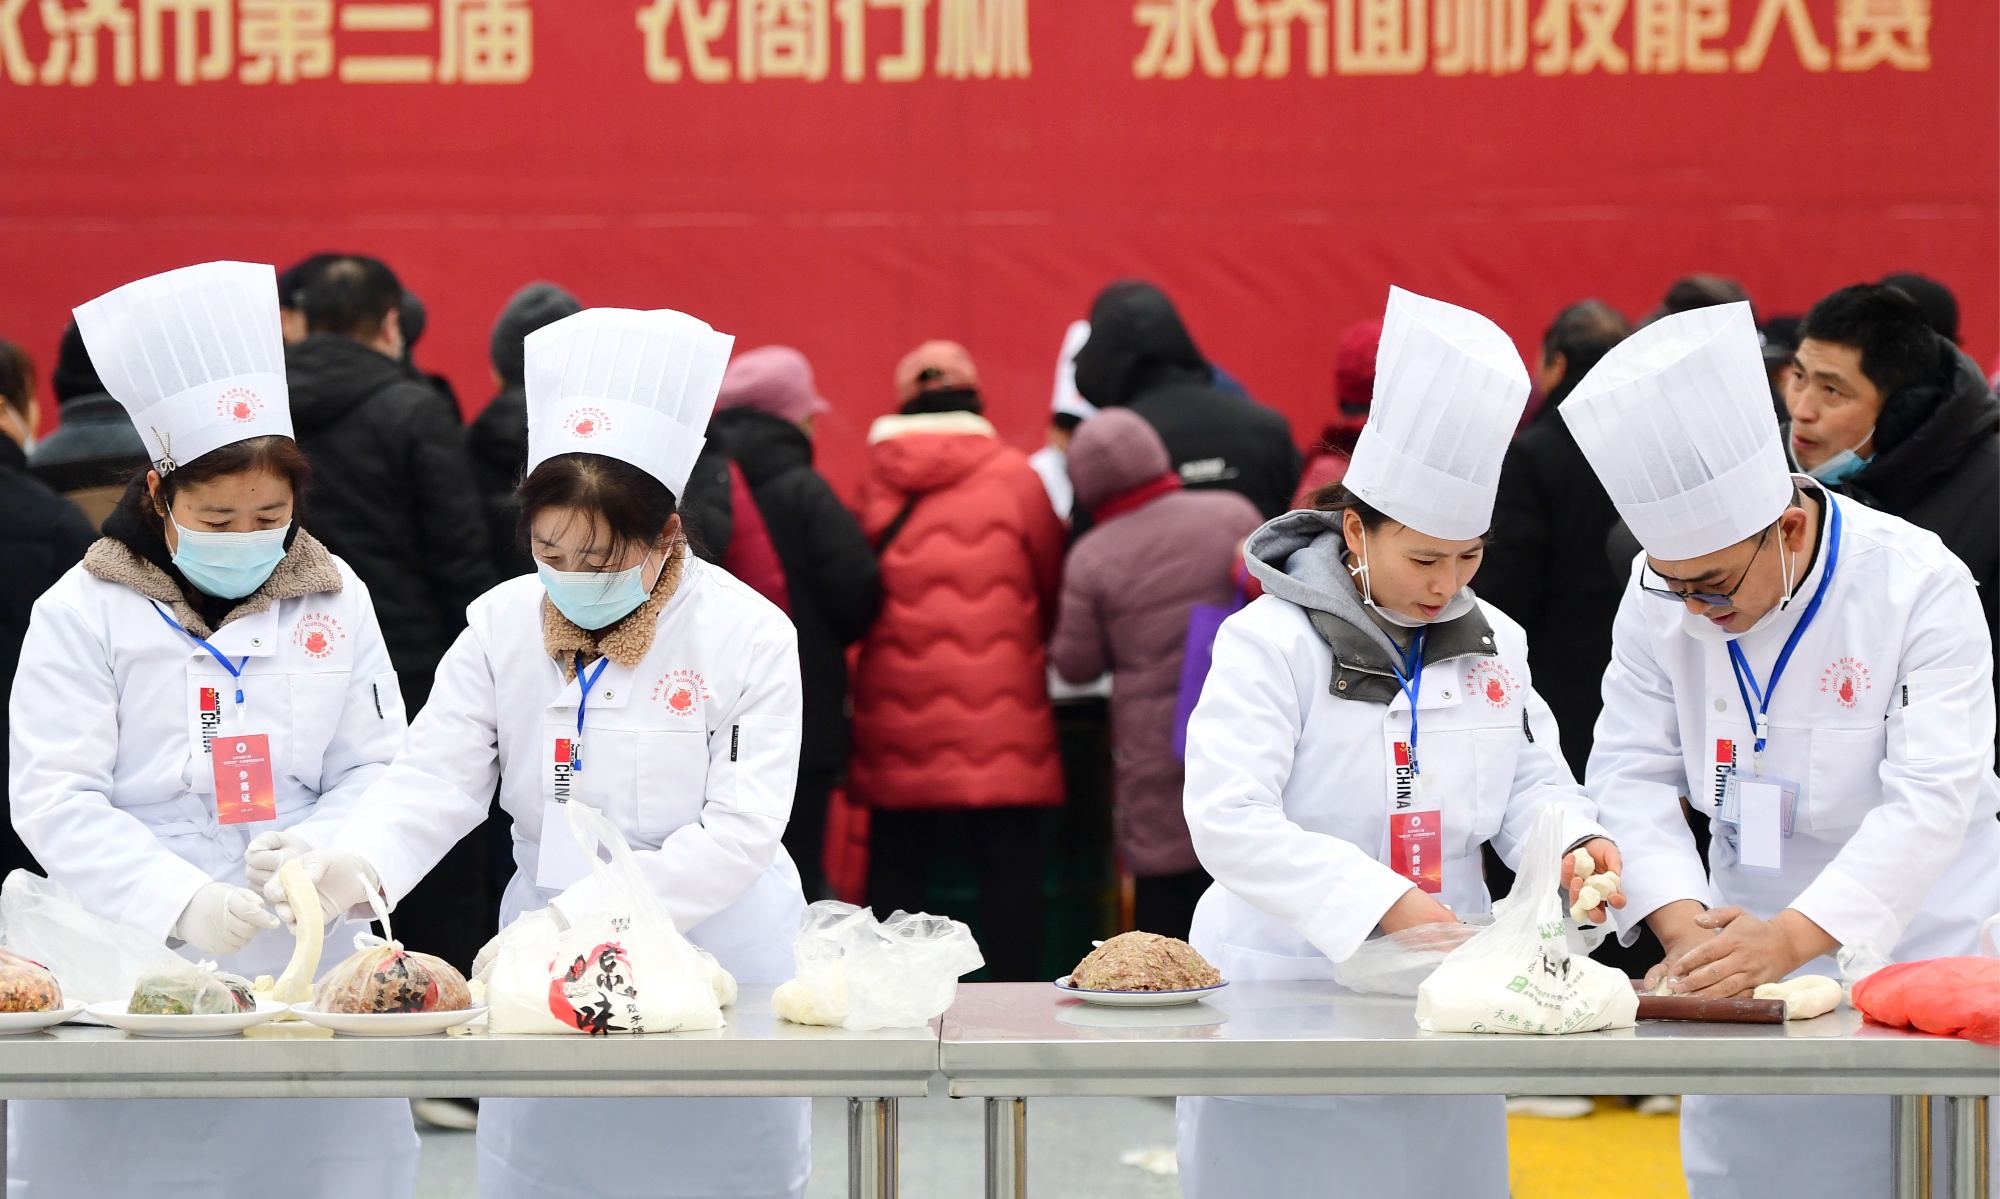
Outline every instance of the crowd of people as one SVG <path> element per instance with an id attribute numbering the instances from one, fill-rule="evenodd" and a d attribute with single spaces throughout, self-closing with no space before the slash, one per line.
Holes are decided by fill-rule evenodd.
<path id="1" fill-rule="evenodd" d="M 255 606 L 320 599 L 321 636 L 355 637 L 378 721 L 416 720 L 407 752 L 322 782 L 361 795 L 342 833 L 249 841 L 247 853 L 312 859 L 337 910 L 361 901 L 332 881 L 336 867 L 396 898 L 402 938 L 465 965 L 490 941 L 500 914 L 558 912 L 570 893 L 542 849 L 542 713 L 514 714 L 554 659 L 581 742 L 605 662 L 633 670 L 658 656 L 651 623 L 677 593 L 676 657 L 648 697 L 669 717 L 733 703 L 727 762 L 744 752 L 744 780 L 686 862 L 735 888 L 662 881 L 670 909 L 741 924 L 714 952 L 762 963 L 796 896 L 825 897 L 828 812 L 838 803 L 870 814 L 864 899 L 879 911 L 935 909 L 946 820 L 964 832 L 988 978 L 1043 978 L 1045 812 L 1068 794 L 1053 698 L 1109 681 L 1116 851 L 1136 928 L 1195 940 L 1232 977 L 1302 977 L 1366 935 L 1433 921 L 1509 888 L 1528 795 L 1571 806 L 1565 829 L 1602 862 L 1672 860 L 1685 840 L 1707 868 L 1713 808 L 1675 792 L 1669 820 L 1616 818 L 1576 780 L 1640 772 L 1618 679 L 1671 692 L 1676 661 L 1635 663 L 1632 645 L 1663 636 L 1627 602 L 1637 584 L 1736 621 L 1765 540 L 1776 542 L 1769 610 L 1719 636 L 1762 629 L 1813 573 L 1826 527 L 1926 529 L 1969 573 L 1991 647 L 2000 581 L 2000 399 L 1959 343 L 1952 293 L 1915 274 L 1837 289 L 1796 319 L 1767 313 L 1753 330 L 1743 289 L 1715 275 L 1680 279 L 1640 322 L 1593 298 L 1554 315 L 1529 379 L 1510 341 L 1477 315 L 1397 291 L 1386 315 L 1332 336 L 1326 427 L 1301 448 L 1288 423 L 1206 355 L 1164 291 L 1141 281 L 1111 283 L 1062 340 L 1045 447 L 1024 454 L 995 431 L 972 350 L 948 339 L 923 342 L 888 370 L 859 489 L 844 499 L 814 467 L 814 421 L 828 409 L 805 355 L 787 346 L 731 347 L 709 329 L 587 307 L 559 285 L 528 283 L 492 324 L 493 399 L 467 425 L 450 383 L 416 365 L 425 308 L 380 260 L 322 253 L 276 274 L 282 357 L 263 364 L 290 396 L 284 427 L 214 442 L 212 413 L 134 423 L 133 347 L 106 361 L 122 326 L 79 308 L 48 373 L 61 421 L 42 436 L 31 355 L 0 342 L 0 669 L 13 679 L 43 593 L 80 575 L 135 591 L 227 668 L 209 641 Z M 1410 861 L 1369 877 L 1288 819 L 1345 827 L 1340 788 L 1382 754 L 1380 713 L 1317 696 L 1346 691 L 1409 722 L 1396 762 L 1416 766 L 1423 667 L 1484 645 L 1486 707 L 1440 721 L 1433 779 L 1480 794 L 1478 818 L 1434 879 Z M 1717 452 L 1697 444 L 1664 467 L 1627 445 L 1632 381 L 1744 334 L 1760 347 L 1755 410 L 1723 413 L 1743 445 L 1783 442 L 1793 499 L 1770 512 Z M 1183 1159 L 1191 1194 L 1284 1180 L 1371 1129 L 1443 1117 L 1490 1138 L 1477 1103 L 1352 1101 L 1331 1138 L 1304 1107 L 1279 1117 L 1210 1100 L 1183 1102 Z M 673 828 L 675 754 L 710 752 L 617 720 L 592 758 L 637 780 L 631 831 L 657 848 Z M 50 782 L 51 734 L 13 728 L 13 825 L 0 833 L 0 868 L 28 867 L 92 834 L 22 797 Z M 1700 962 L 1680 891 L 1664 897 L 1598 952 L 1637 977 Z M 220 894 L 170 912 L 128 909 L 185 941 L 241 949 L 276 926 Z M 247 588 L 244 563 L 204 557 L 179 505 L 211 501 L 234 536 L 285 538 Z M 687 378 L 667 400 L 593 358 L 593 336 L 672 354 Z M 571 1119 L 586 1140 L 599 1116 L 523 1105 L 496 1116 L 532 1174 L 529 1128 Z M 1699 474 L 1734 497 L 1732 515 L 1660 512 Z M 771 737 L 797 753 L 779 797 L 749 780 Z M 599 456 L 596 425 L 652 409 L 632 450 Z M 763 692 L 757 663 L 795 644 L 797 697 Z M 1820 689 L 1888 684 L 1891 662 L 1827 666 Z M 779 1140 L 801 1136 L 797 1110 L 768 1106 L 746 1116 Z M 110 603 L 70 582 L 79 646 Z M 1269 1166 L 1276 1122 L 1323 1146 Z M 240 530 L 259 478 L 282 492 L 282 506 Z M 294 683 L 293 725 L 340 696 Z M 1733 358 L 1695 390 L 1742 398 Z M 390 1137 L 360 1108 L 338 1109 L 353 1135 Z M 1708 560 L 1748 540 L 1759 548 L 1712 578 Z M 1274 678 L 1311 660 L 1319 674 L 1297 694 Z M 349 715 L 322 742 L 364 753 Z M 1438 1184 L 1471 1195 L 1487 1183 L 1461 1172 Z M 1715 1113 L 1749 1128 L 1762 1112 Z M 239 423 L 274 419 L 245 402 Z"/>

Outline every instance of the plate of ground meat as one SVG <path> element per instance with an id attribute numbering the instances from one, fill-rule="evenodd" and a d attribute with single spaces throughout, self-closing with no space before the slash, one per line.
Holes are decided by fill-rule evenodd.
<path id="1" fill-rule="evenodd" d="M 1070 974 L 1056 980 L 1057 990 L 1088 1002 L 1107 1006 L 1158 1007 L 1192 1003 L 1227 986 L 1217 970 L 1185 941 L 1135 930 L 1099 943 Z"/>

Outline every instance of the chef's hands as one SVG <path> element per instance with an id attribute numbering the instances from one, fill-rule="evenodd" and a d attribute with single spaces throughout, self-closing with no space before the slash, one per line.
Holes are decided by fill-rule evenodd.
<path id="1" fill-rule="evenodd" d="M 1395 933 L 1421 925 L 1458 925 L 1459 919 L 1448 907 L 1420 889 L 1412 886 L 1402 894 L 1377 922 L 1385 933 Z"/>
<path id="2" fill-rule="evenodd" d="M 260 931 L 280 928 L 280 920 L 265 909 L 263 900 L 253 891 L 221 882 L 211 882 L 198 889 L 177 921 L 172 936 L 207 954 L 221 956 L 240 952 Z"/>
<path id="3" fill-rule="evenodd" d="M 263 891 L 285 862 L 311 852 L 313 848 L 304 838 L 291 831 L 274 831 L 262 833 L 250 842 L 246 850 L 246 884 L 253 891 Z"/>
<path id="4" fill-rule="evenodd" d="M 1601 837 L 1591 839 L 1576 847 L 1587 852 L 1596 865 L 1596 875 L 1610 874 L 1623 877 L 1622 858 L 1615 844 L 1609 840 Z M 1563 857 L 1563 884 L 1573 907 L 1587 880 L 1578 870 L 1578 865 L 1573 851 Z M 1606 908 L 1622 908 L 1627 904 L 1621 885 L 1606 896 L 1600 895 L 1601 902 L 1584 913 L 1590 923 L 1602 923 L 1610 919 Z"/>
<path id="5" fill-rule="evenodd" d="M 380 895 L 380 884 L 372 867 L 362 857 L 347 851 L 328 851 L 316 850 L 299 855 L 298 860 L 306 879 L 317 889 L 324 915 L 332 916 L 350 914 L 363 918 L 373 915 L 369 897 L 371 893 Z M 290 904 L 286 902 L 281 884 L 275 876 L 263 885 L 264 898 L 271 903 L 279 918 L 288 926 L 297 923 Z"/>
<path id="6" fill-rule="evenodd" d="M 1807 962 L 1837 948 L 1839 943 L 1812 921 L 1794 909 L 1786 909 L 1769 921 L 1760 920 L 1738 907 L 1724 907 L 1703 912 L 1691 921 L 1697 929 L 1713 930 L 1713 934 L 1663 963 L 1670 992 L 1709 998 L 1725 998 L 1751 994 L 1757 986 L 1784 978 Z"/>

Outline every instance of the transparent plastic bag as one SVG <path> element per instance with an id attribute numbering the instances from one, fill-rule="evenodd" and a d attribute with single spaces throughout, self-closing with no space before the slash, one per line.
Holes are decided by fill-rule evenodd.
<path id="1" fill-rule="evenodd" d="M 249 981 L 238 976 L 217 970 L 213 962 L 193 963 L 175 956 L 173 961 L 146 969 L 137 980 L 128 1001 L 127 1011 L 132 1014 L 165 1015 L 219 1015 L 254 1010 L 256 1006 Z"/>
<path id="2" fill-rule="evenodd" d="M 394 939 L 390 916 L 379 894 L 372 887 L 367 889 L 368 900 L 387 938 L 363 931 L 354 937 L 355 953 L 334 966 L 314 986 L 314 1010 L 332 1013 L 368 1014 L 464 1011 L 472 1005 L 467 979 L 453 966 L 436 956 L 410 951 Z"/>
<path id="3" fill-rule="evenodd" d="M 941 916 L 895 911 L 887 921 L 877 922 L 871 910 L 835 901 L 819 901 L 809 906 L 794 944 L 796 976 L 773 992 L 773 1012 L 794 1023 L 837 1026 L 858 1032 L 890 1027 L 920 1027 L 943 1013 L 954 1001 L 958 977 L 985 964 L 968 926 Z"/>
<path id="4" fill-rule="evenodd" d="M 61 990 L 53 973 L 39 963 L 0 948 L 0 1012 L 17 1013 L 61 1010 L 63 1004 Z"/>
<path id="5" fill-rule="evenodd" d="M 1556 804 L 1542 804 L 1522 852 L 1520 872 L 1508 897 L 1495 905 L 1494 922 L 1453 951 L 1418 988 L 1416 1015 L 1421 1029 L 1438 1032 L 1497 1032 L 1557 1034 L 1636 1026 L 1637 995 L 1624 973 L 1571 951 L 1566 928 L 1566 903 L 1561 891 L 1562 815 Z"/>
<path id="6" fill-rule="evenodd" d="M 548 919 L 519 919 L 503 931 L 486 988 L 490 1027 L 494 1032 L 552 1034 L 650 1033 L 721 1028 L 723 999 L 734 999 L 735 983 L 714 958 L 693 946 L 675 927 L 669 914 L 648 885 L 624 837 L 613 823 L 578 800 L 565 804 L 571 829 L 590 860 L 599 902 L 587 910 L 568 912 L 574 921 L 567 929 Z"/>
<path id="7" fill-rule="evenodd" d="M 64 997 L 73 1005 L 129 1000 L 142 974 L 151 969 L 188 964 L 160 940 L 140 930 L 110 921 L 86 911 L 70 892 L 59 884 L 24 870 L 14 870 L 0 887 L 0 922 L 6 948 L 47 968 L 59 983 Z"/>
<path id="8" fill-rule="evenodd" d="M 1349 958 L 1334 964 L 1334 980 L 1345 988 L 1359 993 L 1416 996 L 1421 983 L 1456 949 L 1494 919 L 1483 913 L 1464 923 L 1419 925 L 1367 940 Z"/>

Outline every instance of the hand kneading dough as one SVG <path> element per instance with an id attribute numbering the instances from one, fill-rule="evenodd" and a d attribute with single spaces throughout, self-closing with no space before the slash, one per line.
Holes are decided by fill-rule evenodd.
<path id="1" fill-rule="evenodd" d="M 1842 1001 L 1842 991 L 1838 982 L 1825 976 L 1805 975 L 1794 979 L 1760 985 L 1752 995 L 1757 999 L 1782 999 L 1786 1004 L 1785 1017 L 1786 1021 L 1810 1019 L 1834 1010 Z"/>
<path id="2" fill-rule="evenodd" d="M 810 985 L 797 978 L 782 983 L 774 990 L 771 1003 L 774 1015 L 789 1022 L 806 1025 L 839 1026 L 847 1019 L 849 1007 L 844 977 L 836 970 L 822 976 L 820 985 Z"/>

